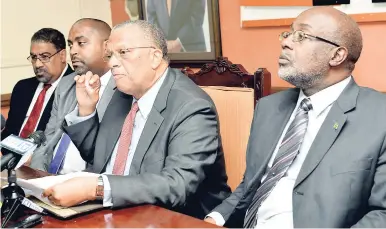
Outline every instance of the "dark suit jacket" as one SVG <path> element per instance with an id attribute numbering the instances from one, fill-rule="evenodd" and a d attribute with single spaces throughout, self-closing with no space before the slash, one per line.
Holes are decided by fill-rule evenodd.
<path id="1" fill-rule="evenodd" d="M 215 107 L 210 97 L 187 77 L 177 70 L 170 69 L 159 91 L 138 143 L 130 169 L 130 176 L 119 176 L 107 175 L 111 186 L 113 206 L 118 207 L 126 205 L 147 204 L 155 204 L 187 214 L 195 217 L 202 218 L 231 193 L 227 183 L 227 177 L 225 171 L 225 163 L 219 136 L 218 123 Z M 128 113 L 132 102 L 132 97 L 124 94 L 117 90 L 112 98 L 101 123 L 99 124 L 97 115 L 92 118 L 77 124 L 63 127 L 83 154 L 85 160 L 93 160 L 93 172 L 98 173 L 104 172 L 120 134 L 124 120 Z"/>
<path id="2" fill-rule="evenodd" d="M 11 96 L 10 105 L 10 109 L 8 114 L 8 118 L 6 122 L 6 126 L 1 135 L 1 139 L 5 138 L 12 134 L 19 135 L 21 128 L 34 95 L 39 83 L 35 76 L 33 77 L 21 80 L 16 84 L 12 92 Z M 36 130 L 40 130 L 44 131 L 49 120 L 51 112 L 53 102 L 54 98 L 54 94 L 53 94 L 44 109 L 43 113 L 39 122 L 37 126 Z M 68 65 L 67 69 L 63 76 L 63 77 L 73 72 L 73 69 Z"/>
<path id="3" fill-rule="evenodd" d="M 179 38 L 186 51 L 190 52 L 193 51 L 206 51 L 204 32 L 202 27 L 204 19 L 205 9 L 205 1 L 201 0 L 172 0 L 171 14 L 169 17 L 166 1 L 160 0 L 147 0 L 147 20 L 151 23 L 159 27 L 164 33 L 168 41 L 169 40 L 174 40 Z"/>
<path id="4" fill-rule="evenodd" d="M 386 95 L 380 93 L 370 89 L 360 87 L 352 80 L 333 105 L 313 142 L 297 178 L 293 191 L 293 227 L 323 228 L 364 227 L 386 227 Z M 296 105 L 299 93 L 298 89 L 292 89 L 260 99 L 256 108 L 247 150 L 247 166 L 242 183 L 238 187 L 223 203 L 214 209 L 224 217 L 227 226 L 242 227 L 245 214 L 261 181 L 270 158 L 289 118 Z M 339 123 L 337 130 L 333 127 L 335 123 Z"/>

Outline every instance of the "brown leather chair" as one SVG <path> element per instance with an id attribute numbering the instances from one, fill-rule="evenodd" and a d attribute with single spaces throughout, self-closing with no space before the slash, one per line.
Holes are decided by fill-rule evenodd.
<path id="1" fill-rule="evenodd" d="M 224 153 L 229 186 L 234 190 L 241 181 L 245 170 L 245 157 L 255 103 L 258 99 L 270 93 L 270 84 L 271 86 L 270 74 L 266 69 L 260 68 L 253 75 L 248 73 L 242 65 L 233 64 L 225 58 L 218 58 L 216 61 L 203 65 L 201 69 L 195 73 L 190 69 L 186 68 L 181 71 L 189 77 L 209 94 L 214 102 L 218 113 L 220 125 L 220 132 Z"/>

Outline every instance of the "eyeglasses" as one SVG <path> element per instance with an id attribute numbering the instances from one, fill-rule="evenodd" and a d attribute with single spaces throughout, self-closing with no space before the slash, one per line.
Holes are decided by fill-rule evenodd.
<path id="1" fill-rule="evenodd" d="M 31 55 L 26 59 L 28 60 L 32 63 L 34 63 L 39 59 L 42 63 L 46 63 L 50 61 L 51 57 L 55 56 L 58 53 L 64 49 L 60 49 L 60 50 L 53 54 L 49 56 L 45 55 L 40 55 L 40 58 L 39 55 Z"/>
<path id="2" fill-rule="evenodd" d="M 107 62 L 111 59 L 113 55 L 119 60 L 125 59 L 129 59 L 128 58 L 130 54 L 129 53 L 133 51 L 135 49 L 140 49 L 149 48 L 156 49 L 155 47 L 151 46 L 144 46 L 140 47 L 134 47 L 130 48 L 122 49 L 118 51 L 116 51 L 106 50 L 105 54 L 103 58 L 104 61 Z"/>
<path id="3" fill-rule="evenodd" d="M 279 40 L 281 41 L 287 38 L 291 35 L 292 35 L 292 41 L 295 42 L 299 42 L 305 39 L 306 38 L 314 38 L 323 42 L 328 43 L 337 47 L 340 47 L 340 45 L 320 37 L 307 34 L 303 31 L 299 30 L 291 32 L 286 31 L 282 32 L 279 36 Z"/>

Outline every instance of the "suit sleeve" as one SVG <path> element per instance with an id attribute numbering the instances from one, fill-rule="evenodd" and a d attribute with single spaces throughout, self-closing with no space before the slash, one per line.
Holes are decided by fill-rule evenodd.
<path id="1" fill-rule="evenodd" d="M 225 222 L 225 226 L 230 227 L 242 227 L 243 225 L 244 217 L 248 207 L 249 207 L 249 204 L 245 202 L 243 198 L 246 192 L 246 185 L 244 181 L 248 167 L 248 162 L 247 164 L 247 168 L 244 174 L 242 182 L 238 186 L 233 193 L 211 212 L 216 212 L 220 213 L 223 218 Z M 255 123 L 258 118 L 258 108 L 260 103 L 257 103 L 255 108 L 253 120 L 251 125 L 251 129 L 247 149 L 247 155 L 250 151 L 251 143 L 254 141 L 253 136 L 255 136 L 256 127 L 257 125 Z"/>
<path id="2" fill-rule="evenodd" d="M 95 112 L 95 115 L 85 120 L 75 124 L 71 125 L 67 125 L 65 120 L 62 127 L 64 131 L 68 134 L 74 144 L 78 149 L 82 158 L 87 162 L 91 164 L 93 163 L 94 156 L 95 144 L 99 129 L 99 118 L 97 112 Z M 78 112 L 77 107 L 74 112 Z"/>
<path id="3" fill-rule="evenodd" d="M 370 196 L 368 200 L 369 209 L 372 209 L 367 214 L 362 217 L 353 227 L 364 228 L 381 228 L 386 226 L 386 165 L 386 137 L 385 137 L 381 151 L 378 158 L 376 171 L 374 177 L 374 181 L 372 189 Z"/>
<path id="4" fill-rule="evenodd" d="M 48 164 L 50 164 L 52 159 L 54 148 L 50 149 L 48 148 L 57 145 L 55 144 L 48 144 L 52 139 L 53 135 L 54 135 L 57 128 L 58 116 L 58 109 L 60 98 L 60 84 L 59 84 L 56 89 L 54 95 L 54 99 L 51 111 L 51 115 L 46 127 L 44 133 L 46 137 L 46 142 L 47 144 L 42 145 L 38 148 L 37 148 L 32 156 L 31 163 L 30 167 L 37 169 L 43 170 L 47 170 L 48 169 L 44 168 L 45 161 L 48 161 Z"/>
<path id="5" fill-rule="evenodd" d="M 184 24 L 179 30 L 177 34 L 177 36 L 180 40 L 182 45 L 185 46 L 184 44 L 191 42 L 191 34 L 194 33 L 200 29 L 202 29 L 203 21 L 204 21 L 205 9 L 205 1 L 201 0 L 192 0 L 190 1 L 191 7 L 190 5 L 191 11 L 190 9 L 191 14 L 189 19 L 187 23 Z"/>
<path id="6" fill-rule="evenodd" d="M 188 197 L 196 192 L 200 183 L 205 179 L 206 170 L 215 162 L 218 152 L 219 143 L 218 136 L 218 122 L 214 107 L 207 101 L 201 99 L 197 99 L 184 104 L 177 113 L 176 118 L 168 139 L 168 151 L 167 156 L 164 160 L 164 167 L 159 174 L 145 173 L 134 176 L 118 176 L 108 175 L 108 179 L 111 187 L 113 206 L 118 207 L 125 205 L 148 204 L 155 204 L 166 205 L 175 208 L 182 207 L 186 202 Z"/>
<path id="7" fill-rule="evenodd" d="M 21 94 L 17 95 L 21 88 L 22 90 L 20 80 L 15 86 L 12 91 L 10 102 L 10 108 L 8 113 L 8 117 L 6 121 L 6 123 L 4 129 L 1 133 L 1 140 L 5 139 L 7 137 L 12 134 L 18 135 L 14 129 L 13 131 L 12 125 L 16 125 L 14 123 L 17 121 L 14 119 L 18 117 L 17 112 L 16 106 L 18 105 L 17 98 Z"/>

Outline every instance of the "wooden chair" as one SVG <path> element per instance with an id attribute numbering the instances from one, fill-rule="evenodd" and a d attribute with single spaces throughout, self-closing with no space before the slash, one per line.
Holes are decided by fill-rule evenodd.
<path id="1" fill-rule="evenodd" d="M 215 103 L 219 118 L 220 126 L 220 132 L 224 153 L 229 186 L 234 190 L 241 181 L 245 170 L 245 157 L 255 103 L 262 97 L 269 94 L 270 88 L 270 74 L 266 69 L 260 68 L 252 75 L 247 72 L 242 65 L 233 64 L 225 58 L 218 58 L 215 62 L 203 65 L 201 69 L 195 73 L 189 68 L 182 69 L 182 72 L 191 78 L 197 84 L 206 91 Z"/>

